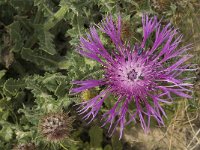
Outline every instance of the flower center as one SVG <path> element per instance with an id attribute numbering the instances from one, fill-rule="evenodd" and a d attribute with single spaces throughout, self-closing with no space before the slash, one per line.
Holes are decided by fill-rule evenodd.
<path id="1" fill-rule="evenodd" d="M 129 80 L 134 81 L 137 77 L 137 73 L 133 68 L 128 74 L 127 72 L 127 76 Z"/>

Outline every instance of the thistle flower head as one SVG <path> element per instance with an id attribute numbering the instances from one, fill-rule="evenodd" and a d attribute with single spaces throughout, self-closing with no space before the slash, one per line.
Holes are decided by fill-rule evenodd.
<path id="1" fill-rule="evenodd" d="M 39 129 L 44 138 L 48 141 L 53 142 L 61 141 L 69 136 L 70 133 L 72 129 L 72 126 L 73 118 L 68 116 L 67 114 L 61 113 L 52 113 L 47 115 L 42 118 L 39 125 Z"/>
<path id="2" fill-rule="evenodd" d="M 192 57 L 185 52 L 191 48 L 190 44 L 184 47 L 178 47 L 180 42 L 182 41 L 182 35 L 179 35 L 178 30 L 171 27 L 170 23 L 163 27 L 156 17 L 150 18 L 144 14 L 142 18 L 143 36 L 140 43 L 136 43 L 132 47 L 128 42 L 124 42 L 121 38 L 121 33 L 122 29 L 121 24 L 121 17 L 119 16 L 117 21 L 115 24 L 111 16 L 109 16 L 98 26 L 99 30 L 107 35 L 111 40 L 115 48 L 111 50 L 103 45 L 95 27 L 90 27 L 90 32 L 86 38 L 82 37 L 80 39 L 80 44 L 78 48 L 78 52 L 85 57 L 95 60 L 102 65 L 102 69 L 104 72 L 104 78 L 98 80 L 94 79 L 90 79 L 83 81 L 76 81 L 72 82 L 80 87 L 72 88 L 71 93 L 77 93 L 102 85 L 106 88 L 90 100 L 81 103 L 78 112 L 81 114 L 85 114 L 83 118 L 92 121 L 96 116 L 107 96 L 111 94 L 118 98 L 117 99 L 113 107 L 102 116 L 104 122 L 103 126 L 110 123 L 109 132 L 113 129 L 112 132 L 118 126 L 120 126 L 120 139 L 122 136 L 123 130 L 126 125 L 133 121 L 139 120 L 142 128 L 146 131 L 148 131 L 150 124 L 150 118 L 155 118 L 159 125 L 164 125 L 162 117 L 166 115 L 160 103 L 170 104 L 173 100 L 172 95 L 177 95 L 186 98 L 192 98 L 188 93 L 191 91 L 192 84 L 186 82 L 188 78 L 182 78 L 181 74 L 186 71 L 193 71 L 189 69 L 190 65 L 184 65 L 182 64 Z M 132 109 L 128 109 L 131 105 Z"/>
<path id="3" fill-rule="evenodd" d="M 35 144 L 33 143 L 25 143 L 27 144 L 23 143 L 18 145 L 17 145 L 12 149 L 15 150 L 36 150 Z"/>

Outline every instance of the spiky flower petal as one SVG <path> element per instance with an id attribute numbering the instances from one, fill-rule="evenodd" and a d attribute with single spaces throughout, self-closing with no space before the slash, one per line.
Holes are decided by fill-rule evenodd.
<path id="1" fill-rule="evenodd" d="M 109 129 L 114 129 L 118 126 L 120 126 L 120 138 L 121 138 L 125 125 L 133 121 L 139 120 L 143 129 L 148 132 L 151 117 L 155 118 L 159 125 L 165 125 L 161 116 L 167 116 L 160 104 L 161 103 L 171 104 L 173 100 L 172 95 L 177 95 L 186 98 L 191 98 L 189 92 L 192 92 L 191 88 L 192 84 L 186 82 L 187 78 L 182 78 L 181 74 L 186 71 L 190 71 L 193 69 L 188 69 L 189 65 L 182 65 L 192 56 L 185 53 L 191 48 L 191 44 L 184 47 L 178 47 L 182 39 L 182 35 L 179 35 L 178 30 L 173 28 L 170 23 L 163 27 L 161 25 L 156 16 L 150 19 L 147 15 L 143 15 L 142 19 L 143 31 L 143 37 L 140 44 L 136 42 L 134 46 L 130 46 L 129 42 L 123 42 L 121 34 L 122 27 L 121 26 L 121 17 L 119 16 L 117 21 L 115 24 L 111 16 L 109 16 L 98 26 L 99 30 L 107 35 L 111 40 L 115 48 L 116 49 L 110 50 L 109 48 L 105 48 L 99 36 L 95 27 L 90 27 L 90 32 L 87 36 L 87 38 L 81 37 L 78 52 L 84 56 L 92 59 L 102 64 L 104 72 L 104 78 L 99 80 L 91 79 L 83 81 L 75 81 L 72 83 L 79 86 L 71 90 L 72 93 L 77 93 L 99 86 L 103 86 L 107 88 L 100 92 L 101 93 L 90 100 L 81 103 L 78 112 L 81 114 L 85 114 L 83 118 L 93 120 L 96 116 L 107 96 L 111 94 L 118 98 L 112 108 L 103 115 L 104 122 L 103 126 L 109 123 L 111 125 Z M 132 109 L 128 109 L 131 105 Z"/>

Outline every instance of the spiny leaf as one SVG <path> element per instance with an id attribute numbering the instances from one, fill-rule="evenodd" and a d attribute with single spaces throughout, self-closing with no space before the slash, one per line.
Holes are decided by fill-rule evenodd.
<path id="1" fill-rule="evenodd" d="M 83 16 L 73 14 L 71 17 L 72 22 L 71 24 L 73 27 L 67 31 L 66 36 L 70 36 L 72 39 L 70 40 L 70 44 L 75 46 L 76 44 L 77 46 L 79 38 L 85 31 L 84 27 L 85 19 Z"/>
<path id="2" fill-rule="evenodd" d="M 69 6 L 65 3 L 64 4 L 63 0 L 61 0 L 60 5 L 60 9 L 48 19 L 44 25 L 44 27 L 47 31 L 48 30 L 54 27 L 57 23 L 63 19 L 64 19 L 65 15 L 68 11 L 69 10 Z"/>
<path id="3" fill-rule="evenodd" d="M 106 145 L 104 148 L 104 150 L 112 150 L 112 147 L 110 145 Z"/>
<path id="4" fill-rule="evenodd" d="M 57 84 L 56 79 L 58 74 L 57 73 L 55 74 L 49 74 L 44 76 L 46 77 L 43 77 L 42 85 L 43 83 L 44 85 L 49 91 L 54 92 L 56 90 Z"/>
<path id="5" fill-rule="evenodd" d="M 56 89 L 55 91 L 55 95 L 58 97 L 62 97 L 66 95 L 68 91 L 67 89 L 66 82 L 60 82 L 57 84 L 59 84 Z"/>
<path id="6" fill-rule="evenodd" d="M 7 0 L 2 0 L 1 2 L 0 0 L 0 5 L 5 4 Z"/>
<path id="7" fill-rule="evenodd" d="M 7 99 L 1 99 L 0 102 L 0 116 L 1 120 L 2 120 L 6 121 L 10 114 L 10 111 L 8 107 L 9 107 L 9 103 L 8 105 L 9 101 L 8 103 Z"/>
<path id="8" fill-rule="evenodd" d="M 49 54 L 53 55 L 56 54 L 55 45 L 53 39 L 54 41 L 54 35 L 50 33 L 51 32 L 45 30 L 41 25 L 37 25 L 35 26 L 36 34 L 37 36 L 39 41 L 40 49 L 48 53 Z"/>
<path id="9" fill-rule="evenodd" d="M 7 70 L 0 70 L 0 79 L 5 75 L 6 71 Z"/>
<path id="10" fill-rule="evenodd" d="M 18 111 L 18 113 L 23 113 L 24 115 L 20 120 L 20 122 L 24 124 L 25 123 L 29 122 L 35 125 L 39 124 L 38 123 L 38 119 L 39 115 L 38 112 L 37 112 L 33 109 L 25 106 L 24 105 L 22 109 L 21 107 Z M 35 116 L 37 117 L 32 117 Z"/>
<path id="11" fill-rule="evenodd" d="M 57 73 L 55 74 L 45 74 L 44 78 L 43 76 L 44 80 L 43 78 L 42 82 L 48 90 L 54 93 L 57 97 L 61 97 L 65 95 L 67 92 L 67 81 L 66 76 L 65 76 L 61 74 Z"/>
<path id="12" fill-rule="evenodd" d="M 94 126 L 90 129 L 89 133 L 90 137 L 90 144 L 92 148 L 101 148 L 101 146 L 103 139 L 103 131 L 100 127 L 96 126 Z"/>
<path id="13" fill-rule="evenodd" d="M 0 134 L 1 138 L 5 139 L 6 142 L 7 140 L 7 142 L 11 140 L 13 135 L 13 130 L 8 126 L 2 126 L 4 127 L 0 130 Z"/>
<path id="14" fill-rule="evenodd" d="M 35 97 L 40 97 L 38 96 L 43 95 L 43 93 L 47 93 L 47 89 L 44 87 L 45 86 L 41 84 L 41 79 L 39 75 L 34 75 L 36 76 L 30 76 L 25 79 L 25 83 L 27 84 L 26 88 L 32 90 L 32 94 L 33 93 Z"/>
<path id="15" fill-rule="evenodd" d="M 119 142 L 119 138 L 117 136 L 113 136 L 111 140 L 112 144 L 112 147 L 117 150 L 122 150 L 123 148 L 122 144 L 123 143 Z"/>
<path id="16" fill-rule="evenodd" d="M 40 111 L 49 112 L 53 109 L 57 109 L 59 104 L 58 103 L 48 91 L 43 84 L 42 85 L 40 78 L 41 80 L 40 76 L 31 76 L 33 77 L 29 76 L 31 77 L 26 78 L 26 82 L 27 84 L 26 88 L 30 90 L 33 94 L 35 98 L 35 102 L 37 103 L 37 107 L 36 109 Z"/>
<path id="17" fill-rule="evenodd" d="M 49 16 L 53 15 L 53 5 L 55 8 L 55 5 L 51 2 L 53 1 L 47 0 L 34 0 L 34 6 L 37 6 L 38 7 L 38 11 L 39 11 L 43 12 L 45 17 L 49 17 Z"/>
<path id="18" fill-rule="evenodd" d="M 18 11 L 20 12 L 29 11 L 30 11 L 31 7 L 32 9 L 33 1 L 31 0 L 10 0 L 9 3 L 10 5 Z"/>
<path id="19" fill-rule="evenodd" d="M 41 50 L 35 50 L 37 49 L 33 50 L 29 48 L 23 48 L 21 52 L 22 58 L 26 60 L 34 63 L 45 70 L 52 71 L 56 71 L 54 70 L 58 69 L 58 62 L 60 58 L 56 56 L 53 56 Z"/>
<path id="20" fill-rule="evenodd" d="M 62 79 L 64 76 L 58 74 L 57 73 L 58 77 L 54 76 L 54 74 L 46 74 L 45 76 L 41 76 L 35 75 L 37 76 L 31 76 L 27 78 L 26 79 L 27 89 L 31 90 L 32 94 L 33 92 L 35 99 L 36 97 L 35 101 L 37 104 L 37 110 L 53 111 L 52 110 L 52 109 L 56 110 L 60 110 L 60 108 L 64 107 L 68 107 L 73 101 L 67 97 L 67 90 L 65 91 L 64 92 L 62 88 L 58 93 L 57 89 L 61 86 L 58 84 L 57 85 L 57 81 L 62 80 L 64 79 Z M 57 99 L 53 94 L 53 93 L 57 93 Z M 62 83 L 65 84 L 65 82 Z M 66 88 L 67 87 L 63 88 L 66 89 Z M 62 85 L 61 82 L 60 84 Z"/>
<path id="21" fill-rule="evenodd" d="M 5 95 L 12 96 L 16 96 L 18 94 L 19 90 L 23 90 L 25 87 L 25 83 L 24 81 L 19 79 L 17 80 L 11 78 L 7 80 L 6 81 L 4 85 L 3 90 L 5 94 Z"/>
<path id="22" fill-rule="evenodd" d="M 11 51 L 15 52 L 19 52 L 21 49 L 23 45 L 23 40 L 20 33 L 21 33 L 21 29 L 20 29 L 21 27 L 19 21 L 17 21 L 13 22 L 9 27 L 10 31 L 10 38 L 11 38 L 14 45 L 13 46 L 11 50 Z"/>

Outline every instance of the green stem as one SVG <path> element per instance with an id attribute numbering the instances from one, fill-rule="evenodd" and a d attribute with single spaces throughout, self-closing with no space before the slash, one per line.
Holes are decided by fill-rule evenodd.
<path id="1" fill-rule="evenodd" d="M 77 21 L 77 25 L 78 27 L 79 36 L 81 36 L 80 28 L 79 24 L 78 13 L 76 17 Z"/>
<path id="2" fill-rule="evenodd" d="M 43 6 L 52 17 L 54 14 L 44 3 Z"/>
<path id="3" fill-rule="evenodd" d="M 68 10 L 69 9 L 68 5 L 62 5 L 60 9 L 51 17 L 50 17 L 44 25 L 44 29 L 47 30 L 49 30 L 55 26 L 58 22 L 64 18 L 64 16 Z M 25 45 L 26 48 L 30 48 L 37 42 L 37 38 L 35 37 L 37 37 L 34 33 L 33 36 L 27 40 L 26 44 Z M 41 16 L 41 12 L 37 12 L 34 22 L 37 23 L 40 21 Z"/>
<path id="4" fill-rule="evenodd" d="M 69 150 L 61 143 L 59 143 L 61 147 L 65 150 Z"/>
<path id="5" fill-rule="evenodd" d="M 27 48 L 31 48 L 37 41 L 36 35 L 34 33 L 26 42 L 24 47 Z M 35 16 L 34 20 L 34 24 L 38 24 L 40 22 L 42 14 L 41 15 L 41 11 L 38 10 Z"/>
<path id="6" fill-rule="evenodd" d="M 54 143 L 52 145 L 54 150 L 57 150 Z"/>
<path id="7" fill-rule="evenodd" d="M 64 18 L 64 16 L 68 10 L 69 9 L 68 5 L 62 5 L 60 9 L 51 17 L 50 17 L 44 25 L 44 29 L 47 30 L 49 30 L 55 26 L 58 22 Z"/>

